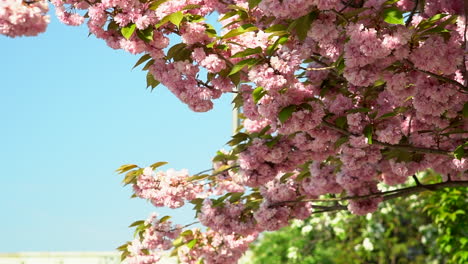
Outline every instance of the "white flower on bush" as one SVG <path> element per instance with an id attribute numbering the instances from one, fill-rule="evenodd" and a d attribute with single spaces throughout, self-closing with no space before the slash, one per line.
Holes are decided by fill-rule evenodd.
<path id="1" fill-rule="evenodd" d="M 372 251 L 374 249 L 374 245 L 372 243 L 369 238 L 365 238 L 363 241 L 362 245 L 365 250 L 368 251 Z"/>

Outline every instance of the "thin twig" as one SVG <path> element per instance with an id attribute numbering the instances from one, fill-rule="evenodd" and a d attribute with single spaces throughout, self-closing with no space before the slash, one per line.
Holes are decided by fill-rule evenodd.
<path id="1" fill-rule="evenodd" d="M 411 24 L 413 17 L 417 10 L 419 4 L 419 0 L 415 0 L 415 4 L 405 24 L 406 28 L 407 27 Z"/>

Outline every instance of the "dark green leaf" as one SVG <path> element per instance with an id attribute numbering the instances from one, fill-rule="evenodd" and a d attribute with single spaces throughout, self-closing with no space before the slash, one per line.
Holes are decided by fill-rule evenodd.
<path id="1" fill-rule="evenodd" d="M 167 51 L 167 59 L 171 59 L 173 58 L 184 49 L 187 47 L 187 44 L 183 43 L 179 43 L 174 45 Z"/>
<path id="2" fill-rule="evenodd" d="M 298 37 L 301 41 L 305 40 L 305 39 L 313 21 L 317 18 L 318 14 L 318 11 L 314 11 L 310 13 L 297 19 L 294 28 Z"/>
<path id="3" fill-rule="evenodd" d="M 258 5 L 262 0 L 248 0 L 248 3 L 249 9 L 252 9 Z"/>
<path id="4" fill-rule="evenodd" d="M 145 42 L 148 43 L 152 41 L 153 41 L 154 29 L 153 27 L 149 27 L 143 30 L 137 30 L 137 32 L 136 32 L 138 37 Z"/>
<path id="5" fill-rule="evenodd" d="M 144 62 L 152 58 L 151 57 L 149 54 L 146 54 L 142 56 L 136 63 L 133 67 L 132 69 L 133 69 L 140 65 Z"/>
<path id="6" fill-rule="evenodd" d="M 454 153 L 454 157 L 457 159 L 461 160 L 462 158 L 466 156 L 465 151 L 465 149 L 464 148 L 468 146 L 468 143 L 463 143 L 465 144 L 460 145 L 455 149 L 453 153 Z"/>
<path id="7" fill-rule="evenodd" d="M 238 109 L 243 106 L 243 99 L 241 93 L 238 93 L 234 98 L 231 103 L 234 105 L 233 108 Z"/>
<path id="8" fill-rule="evenodd" d="M 279 112 L 278 117 L 281 123 L 283 123 L 287 121 L 297 109 L 297 106 L 295 105 L 290 105 L 286 107 L 285 107 Z"/>
<path id="9" fill-rule="evenodd" d="M 245 193 L 241 192 L 238 192 L 240 193 L 231 193 L 229 200 L 230 203 L 234 203 L 240 200 L 243 194 Z"/>
<path id="10" fill-rule="evenodd" d="M 348 141 L 350 139 L 346 136 L 342 136 L 344 137 L 341 137 L 336 141 L 334 145 L 335 149 L 339 148 L 342 145 Z"/>
<path id="11" fill-rule="evenodd" d="M 368 140 L 367 144 L 372 144 L 372 140 L 374 129 L 372 125 L 368 125 L 364 128 L 363 132 L 366 137 Z"/>
<path id="12" fill-rule="evenodd" d="M 381 120 L 392 117 L 396 116 L 399 113 L 393 112 L 389 112 L 387 113 L 386 113 L 378 117 L 376 120 Z"/>
<path id="13" fill-rule="evenodd" d="M 371 111 L 371 109 L 367 108 L 362 107 L 364 108 L 359 108 L 351 109 L 347 111 L 348 114 L 357 113 L 366 113 Z"/>
<path id="14" fill-rule="evenodd" d="M 144 71 L 148 70 L 150 66 L 154 64 L 155 60 L 154 62 L 154 59 L 152 59 L 148 61 L 142 69 Z"/>
<path id="15" fill-rule="evenodd" d="M 147 89 L 150 86 L 152 91 L 156 86 L 160 84 L 160 82 L 154 78 L 154 76 L 149 72 L 148 71 L 146 79 L 147 81 Z"/>
<path id="16" fill-rule="evenodd" d="M 463 107 L 462 112 L 463 117 L 467 118 L 468 116 L 468 102 L 466 102 Z"/>
<path id="17" fill-rule="evenodd" d="M 345 129 L 347 126 L 347 117 L 343 116 L 341 116 L 335 119 L 335 121 L 336 126 L 337 126 L 342 129 Z"/>

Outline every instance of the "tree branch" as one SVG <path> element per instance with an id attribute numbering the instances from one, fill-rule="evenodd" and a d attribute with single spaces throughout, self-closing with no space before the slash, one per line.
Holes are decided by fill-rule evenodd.
<path id="1" fill-rule="evenodd" d="M 390 148 L 397 149 L 422 153 L 434 154 L 447 156 L 451 156 L 454 154 L 450 151 L 435 149 L 426 148 L 411 146 L 412 145 L 392 144 L 386 143 L 373 139 L 373 144 L 383 146 Z M 344 129 L 338 127 L 324 120 L 323 119 L 322 124 L 322 125 L 329 128 L 334 130 L 344 135 L 349 136 L 360 136 L 355 134 L 354 134 Z"/>
<path id="2" fill-rule="evenodd" d="M 367 199 L 373 198 L 382 197 L 384 202 L 390 200 L 401 197 L 405 197 L 410 195 L 419 193 L 425 191 L 435 191 L 447 188 L 464 187 L 468 187 L 468 181 L 456 181 L 448 180 L 448 181 L 432 184 L 421 184 L 418 180 L 415 186 L 409 187 L 388 191 L 378 193 L 374 193 L 366 195 L 356 196 L 347 196 L 339 198 L 313 199 L 305 199 L 285 201 L 274 203 L 270 205 L 270 207 L 283 206 L 283 205 L 292 204 L 300 202 L 334 202 L 338 204 L 329 206 L 317 205 L 312 205 L 313 208 L 321 209 L 319 211 L 315 211 L 312 213 L 332 212 L 336 211 L 347 210 L 347 205 L 342 205 L 337 202 L 341 201 L 345 201 Z"/>
<path id="3" fill-rule="evenodd" d="M 419 4 L 419 0 L 415 0 L 415 4 L 408 17 L 407 22 L 406 20 L 405 26 L 407 27 L 411 24 L 412 20 L 413 17 L 417 10 Z"/>

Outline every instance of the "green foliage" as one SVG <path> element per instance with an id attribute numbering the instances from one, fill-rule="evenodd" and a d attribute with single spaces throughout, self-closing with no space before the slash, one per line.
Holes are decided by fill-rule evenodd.
<path id="1" fill-rule="evenodd" d="M 247 263 L 256 264 L 266 263 L 277 264 L 285 263 L 292 264 L 321 264 L 398 263 L 418 264 L 427 263 L 444 263 L 455 264 L 468 263 L 468 188 L 459 188 L 455 189 L 445 189 L 435 192 L 425 192 L 417 196 L 412 196 L 389 201 L 381 205 L 380 209 L 372 215 L 358 216 L 343 212 L 315 215 L 304 221 L 295 221 L 289 226 L 275 232 L 265 234 L 252 248 L 253 256 Z M 424 183 L 429 183 L 440 180 L 438 176 L 429 171 L 422 174 Z"/>
<path id="2" fill-rule="evenodd" d="M 405 23 L 404 24 L 403 12 L 398 9 L 399 8 L 394 7 L 390 7 L 383 10 L 383 15 L 384 21 L 390 24 L 399 24 L 404 25 Z"/>

